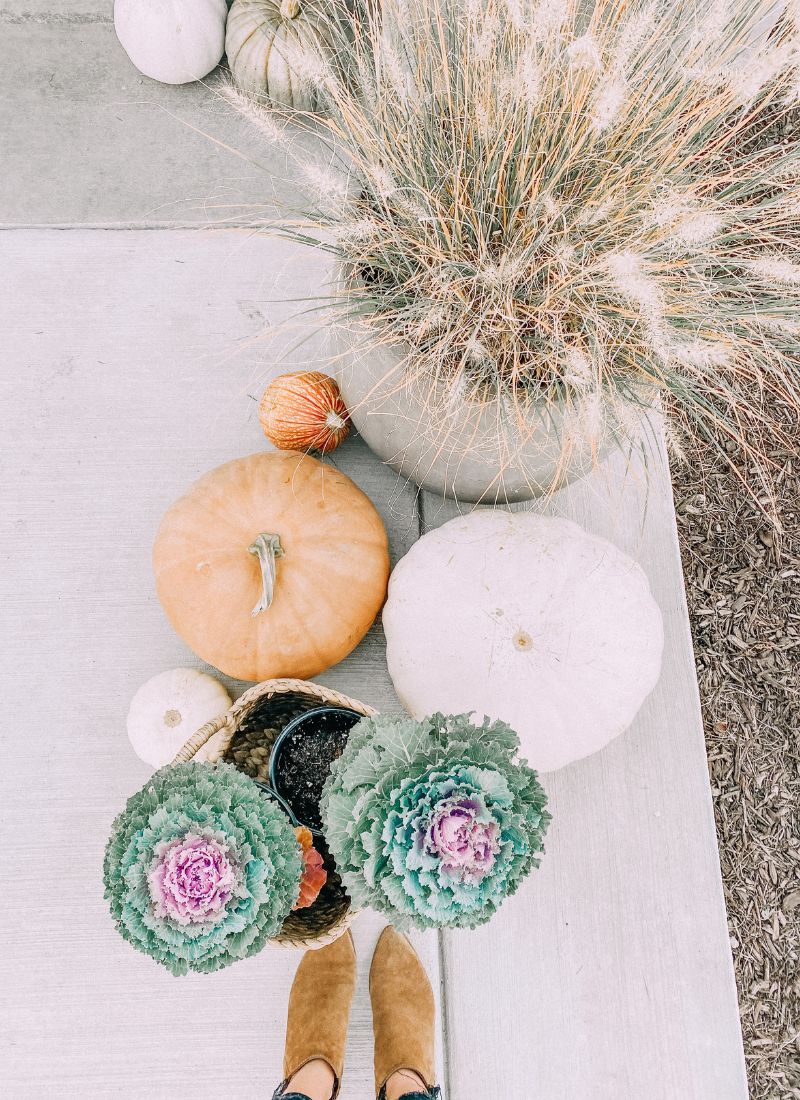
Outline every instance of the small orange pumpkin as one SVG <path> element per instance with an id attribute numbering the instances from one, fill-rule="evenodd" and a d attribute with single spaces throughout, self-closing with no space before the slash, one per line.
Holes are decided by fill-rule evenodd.
<path id="1" fill-rule="evenodd" d="M 349 416 L 336 381 L 320 372 L 309 371 L 290 373 L 280 376 L 269 385 L 263 395 L 260 406 L 260 421 L 267 438 L 279 449 L 315 450 L 324 454 L 333 451 L 346 437 L 349 430 Z"/>
<path id="2" fill-rule="evenodd" d="M 385 528 L 372 502 L 345 474 L 297 451 L 262 452 L 226 463 L 201 477 L 163 516 L 152 552 L 157 595 L 174 629 L 200 658 L 232 677 L 252 682 L 281 677 L 311 678 L 344 658 L 367 632 L 384 600 L 389 572 L 388 542 Z"/>

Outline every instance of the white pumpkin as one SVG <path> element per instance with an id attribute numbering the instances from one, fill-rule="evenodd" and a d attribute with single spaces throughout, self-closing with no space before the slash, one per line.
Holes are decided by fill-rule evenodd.
<path id="1" fill-rule="evenodd" d="M 229 13 L 226 34 L 226 54 L 236 85 L 245 91 L 268 97 L 276 103 L 302 111 L 313 111 L 316 107 L 316 95 L 309 81 L 304 60 L 308 54 L 325 50 L 329 44 L 326 30 L 330 16 L 325 14 L 326 6 L 300 0 L 234 0 Z"/>
<path id="2" fill-rule="evenodd" d="M 118 39 L 133 63 L 144 75 L 167 84 L 182 84 L 203 78 L 218 65 L 224 53 L 227 12 L 226 0 L 114 0 L 114 24 Z"/>
<path id="3" fill-rule="evenodd" d="M 226 712 L 232 704 L 225 688 L 213 677 L 190 668 L 180 668 L 156 675 L 142 686 L 133 698 L 127 720 L 128 735 L 134 750 L 139 757 L 156 768 L 168 765 L 193 734 L 212 719 Z"/>
<path id="4" fill-rule="evenodd" d="M 663 639 L 662 617 L 642 568 L 608 541 L 589 534 L 570 520 L 499 511 L 480 511 L 449 522 L 421 538 L 393 571 L 383 614 L 389 671 L 399 698 L 413 716 L 474 711 L 479 723 L 485 715 L 507 722 L 521 737 L 519 756 L 539 771 L 548 772 L 594 753 L 627 728 L 659 677 Z"/>

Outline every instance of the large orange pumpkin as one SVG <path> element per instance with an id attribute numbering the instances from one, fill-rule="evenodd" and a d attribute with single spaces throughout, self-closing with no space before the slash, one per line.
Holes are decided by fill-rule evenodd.
<path id="1" fill-rule="evenodd" d="M 173 627 L 199 657 L 229 675 L 250 682 L 278 677 L 309 678 L 343 659 L 367 632 L 384 600 L 389 572 L 388 542 L 385 528 L 372 502 L 346 475 L 299 451 L 263 452 L 226 463 L 201 477 L 163 516 L 152 551 L 157 594 Z"/>

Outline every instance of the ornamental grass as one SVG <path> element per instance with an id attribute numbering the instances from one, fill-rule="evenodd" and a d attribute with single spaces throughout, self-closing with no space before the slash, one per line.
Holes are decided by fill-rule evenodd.
<path id="1" fill-rule="evenodd" d="M 514 892 L 544 854 L 543 840 L 551 815 L 545 808 L 547 798 L 534 770 L 511 761 L 519 746 L 517 734 L 501 721 L 473 726 L 468 715 L 448 716 L 437 714 L 419 721 L 380 715 L 363 719 L 351 730 L 346 748 L 333 765 L 320 804 L 327 840 L 353 904 L 385 912 L 398 930 L 440 927 L 471 928 L 490 920 L 503 900 Z"/>
<path id="2" fill-rule="evenodd" d="M 258 222 L 259 228 L 325 249 L 351 266 L 349 293 L 329 300 L 327 320 L 354 322 L 376 343 L 402 343 L 409 351 L 397 385 L 419 386 L 444 428 L 454 408 L 497 401 L 513 434 L 532 431 L 545 408 L 564 412 L 563 455 L 598 438 L 609 420 L 618 439 L 642 444 L 642 412 L 656 402 L 666 415 L 668 442 L 679 453 L 683 429 L 699 440 L 731 440 L 763 468 L 771 463 L 760 437 L 796 452 L 796 436 L 769 413 L 765 395 L 785 404 L 795 425 L 800 404 L 800 147 L 748 142 L 767 108 L 774 119 L 800 99 L 800 5 L 790 6 L 766 38 L 776 6 L 744 0 L 697 0 L 691 20 L 681 0 L 639 4 L 602 0 L 587 13 L 575 0 L 471 0 L 445 7 L 440 0 L 393 0 L 383 5 L 382 23 L 364 6 L 332 19 L 330 51 L 293 58 L 291 63 L 316 90 L 321 115 L 288 112 L 295 122 L 327 140 L 328 160 L 295 153 L 312 198 L 297 218 Z M 226 95 L 273 140 L 289 142 L 280 114 L 229 89 Z"/>

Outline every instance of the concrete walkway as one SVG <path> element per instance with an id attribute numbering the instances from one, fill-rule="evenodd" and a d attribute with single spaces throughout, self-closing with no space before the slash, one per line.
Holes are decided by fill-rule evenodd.
<path id="1" fill-rule="evenodd" d="M 253 339 L 292 314 L 291 300 L 316 293 L 326 273 L 319 259 L 263 238 L 162 227 L 207 223 L 211 202 L 273 202 L 270 177 L 185 125 L 179 118 L 282 173 L 284 167 L 239 120 L 198 85 L 168 89 L 139 76 L 115 41 L 109 4 L 67 0 L 32 15 L 17 1 L 0 15 L 6 58 L 7 153 L 0 188 L 0 298 L 4 330 L 2 523 L 5 698 L 15 702 L 3 725 L 2 878 L 3 1095 L 11 1099 L 252 1100 L 270 1095 L 280 1071 L 287 994 L 298 957 L 274 948 L 214 976 L 174 979 L 117 937 L 102 898 L 101 859 L 111 820 L 151 771 L 133 755 L 124 730 L 133 692 L 152 674 L 181 665 L 203 667 L 171 630 L 155 596 L 148 558 L 161 513 L 203 471 L 264 446 L 255 404 L 271 374 L 325 363 L 324 343 L 312 340 L 293 352 L 298 333 L 268 344 Z M 641 1100 L 744 1100 L 747 1089 L 709 786 L 669 483 L 663 462 L 645 495 L 612 460 L 602 476 L 559 496 L 551 505 L 638 556 L 665 617 L 666 645 L 662 678 L 631 729 L 599 754 L 543 779 L 554 817 L 543 863 L 491 924 L 476 932 L 417 938 L 441 1003 L 440 1062 L 449 1100 Z M 334 458 L 371 496 L 387 524 L 395 562 L 425 527 L 450 519 L 452 507 L 426 496 L 421 503 L 353 437 Z M 371 1030 L 365 973 L 382 920 L 366 912 L 354 925 L 361 967 L 342 1100 L 371 1097 Z M 388 712 L 401 710 L 387 675 L 379 623 L 351 656 L 318 679 Z M 225 681 L 234 695 L 248 685 Z"/>

